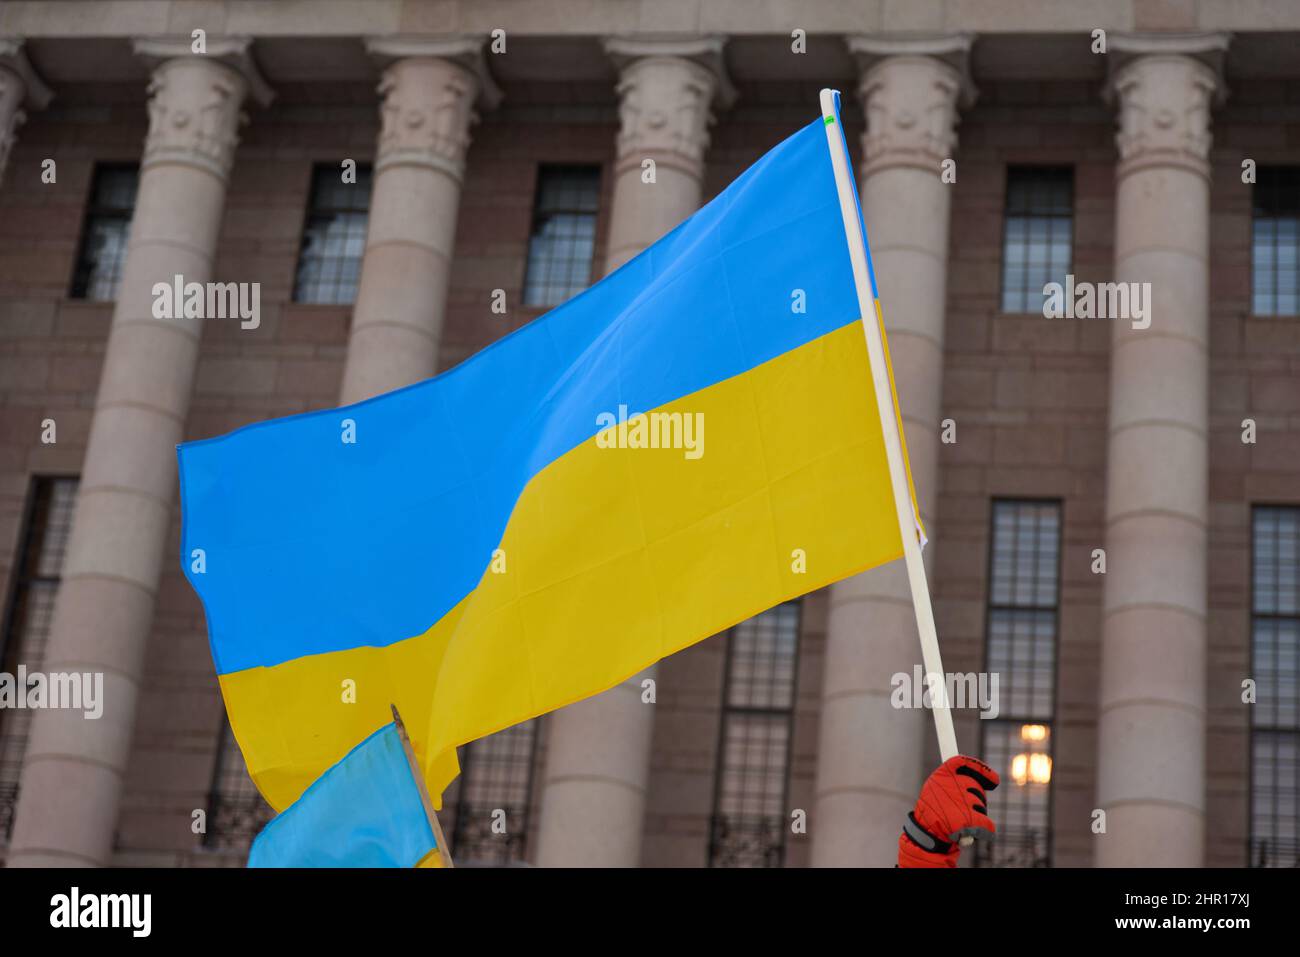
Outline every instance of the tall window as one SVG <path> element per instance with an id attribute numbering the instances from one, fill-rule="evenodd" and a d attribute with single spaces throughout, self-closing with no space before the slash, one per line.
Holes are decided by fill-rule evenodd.
<path id="1" fill-rule="evenodd" d="M 372 183 L 372 169 L 367 166 L 357 166 L 355 183 L 343 183 L 341 167 L 336 164 L 322 164 L 314 169 L 308 212 L 304 228 L 293 295 L 294 302 L 332 304 L 351 304 L 355 299 L 368 226 L 368 215 Z"/>
<path id="2" fill-rule="evenodd" d="M 1253 192 L 1252 276 L 1252 312 L 1256 315 L 1300 315 L 1300 167 L 1262 167 L 1257 170 L 1257 179 Z"/>
<path id="3" fill-rule="evenodd" d="M 976 860 L 980 866 L 1050 866 L 1051 857 L 1050 809 L 1058 626 L 1061 505 L 1057 501 L 993 501 L 985 671 L 999 676 L 999 718 L 982 721 L 982 752 L 1001 777 L 1002 785 L 988 795 L 990 814 L 998 826 L 998 839 L 989 847 L 979 846 Z"/>
<path id="4" fill-rule="evenodd" d="M 537 721 L 533 719 L 473 742 L 461 752 L 462 772 L 451 851 L 456 862 L 503 864 L 524 860 L 529 829 L 529 814 L 537 740 Z"/>
<path id="5" fill-rule="evenodd" d="M 1073 170 L 1066 167 L 1008 167 L 1005 203 L 1002 280 L 1002 312 L 1041 312 L 1044 302 L 1044 287 L 1051 282 L 1064 283 L 1072 263 L 1073 197 Z"/>
<path id="6" fill-rule="evenodd" d="M 16 676 L 20 664 L 29 672 L 41 671 L 75 505 L 78 483 L 76 478 L 37 478 L 33 484 L 16 563 L 15 582 L 0 639 L 0 672 Z M 0 844 L 6 844 L 10 836 L 32 711 L 24 709 L 0 709 Z"/>
<path id="7" fill-rule="evenodd" d="M 524 304 L 532 306 L 551 306 L 560 304 L 583 290 L 590 284 L 595 245 L 596 220 L 599 206 L 600 168 L 595 166 L 544 166 L 539 169 L 523 294 Z"/>
<path id="8" fill-rule="evenodd" d="M 139 167 L 122 165 L 105 165 L 97 167 L 93 178 L 89 204 L 86 211 L 79 253 L 70 293 L 72 298 L 106 301 L 115 300 L 122 275 L 138 188 Z"/>
<path id="9" fill-rule="evenodd" d="M 264 800 L 248 774 L 242 754 L 227 720 L 223 719 L 212 785 L 209 796 L 206 825 L 203 843 L 208 848 L 238 851 L 246 855 L 254 838 L 274 815 L 274 811 Z"/>
<path id="10" fill-rule="evenodd" d="M 1255 866 L 1300 867 L 1300 822 L 1297 807 L 1300 797 L 1300 681 L 1297 660 L 1300 655 L 1300 507 L 1256 507 L 1253 511 L 1252 630 L 1252 674 L 1256 682 L 1257 700 L 1252 709 L 1251 768 L 1250 863 Z"/>
<path id="11" fill-rule="evenodd" d="M 727 655 L 717 777 L 709 852 L 710 867 L 778 867 L 783 865 L 787 824 L 786 809 L 791 746 L 795 711 L 800 604 L 796 601 L 781 604 L 731 629 L 727 637 Z"/>

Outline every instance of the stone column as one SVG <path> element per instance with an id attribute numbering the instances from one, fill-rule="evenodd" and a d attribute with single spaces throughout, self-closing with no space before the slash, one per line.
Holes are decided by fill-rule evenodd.
<path id="1" fill-rule="evenodd" d="M 367 49 L 386 64 L 378 90 L 383 99 L 367 237 L 340 396 L 344 405 L 423 380 L 435 374 L 469 137 L 476 101 L 491 108 L 500 97 L 483 64 L 479 39 L 420 40 L 368 40 Z"/>
<path id="2" fill-rule="evenodd" d="M 696 211 L 701 203 L 704 164 L 714 103 L 726 107 L 734 97 L 722 66 L 720 38 L 701 38 L 683 41 L 650 41 L 615 38 L 607 41 L 606 50 L 619 66 L 620 124 L 605 268 L 608 273 L 629 260 Z M 541 866 L 637 866 L 639 862 L 655 709 L 641 700 L 643 681 L 656 675 L 653 667 L 615 688 L 557 712 L 551 718 L 540 817 L 537 860 Z M 655 182 L 647 183 L 643 178 L 645 160 L 654 160 Z"/>
<path id="3" fill-rule="evenodd" d="M 54 95 L 32 68 L 23 51 L 23 40 L 15 38 L 0 38 L 0 184 L 3 182 L 9 154 L 16 139 L 17 130 L 27 118 L 24 109 L 43 109 Z"/>
<path id="4" fill-rule="evenodd" d="M 866 116 L 860 194 L 887 331 L 919 508 L 930 540 L 924 555 L 929 567 L 935 546 L 934 509 L 938 488 L 938 456 L 951 186 L 941 181 L 941 164 L 954 156 L 959 105 L 971 105 L 975 93 L 966 71 L 969 35 L 901 39 L 853 36 L 848 42 L 861 67 L 859 94 Z M 922 662 L 907 574 L 900 561 L 832 585 L 822 697 L 815 812 L 810 823 L 813 866 L 892 866 L 896 861 L 898 836 L 926 770 L 922 765 L 925 742 L 933 733 L 931 714 L 891 707 L 891 677 Z"/>
<path id="5" fill-rule="evenodd" d="M 1199 866 L 1203 863 L 1205 810 L 1207 479 L 1210 110 L 1220 83 L 1216 65 L 1228 43 L 1225 35 L 1163 38 L 1112 37 L 1112 55 L 1122 58 L 1109 83 L 1119 108 L 1115 258 L 1115 281 L 1150 284 L 1150 328 L 1135 328 L 1132 321 L 1113 320 L 1107 479 L 1107 573 L 1104 584 L 1102 652 L 1098 725 L 1098 804 L 1106 813 L 1107 832 L 1096 840 L 1098 866 Z"/>
<path id="6" fill-rule="evenodd" d="M 244 98 L 249 91 L 270 98 L 247 56 L 248 41 L 209 38 L 207 55 L 190 55 L 188 41 L 136 41 L 136 52 L 157 63 L 149 87 L 149 125 L 129 246 L 105 355 L 61 588 L 56 601 L 45 665 L 47 672 L 103 673 L 103 715 L 88 721 L 79 710 L 36 711 L 26 753 L 8 862 L 9 866 L 90 866 L 110 863 L 120 796 L 132 739 L 138 691 L 162 562 L 176 557 L 164 549 L 176 496 L 176 445 L 182 439 L 199 347 L 201 319 L 154 319 L 152 287 L 181 275 L 186 283 L 209 281 Z"/>

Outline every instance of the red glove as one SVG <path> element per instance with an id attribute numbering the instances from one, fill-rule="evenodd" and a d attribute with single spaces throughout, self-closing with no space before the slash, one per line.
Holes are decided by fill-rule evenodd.
<path id="1" fill-rule="evenodd" d="M 947 760 L 929 776 L 922 789 L 914 810 L 909 815 L 899 840 L 898 868 L 919 867 L 956 867 L 960 853 L 959 840 L 963 834 L 988 837 L 996 832 L 995 824 L 988 816 L 985 792 L 996 788 L 1000 782 L 998 773 L 977 758 L 959 755 Z"/>

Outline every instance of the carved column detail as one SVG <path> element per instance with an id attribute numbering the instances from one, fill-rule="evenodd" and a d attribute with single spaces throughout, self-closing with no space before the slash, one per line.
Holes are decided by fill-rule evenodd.
<path id="1" fill-rule="evenodd" d="M 1220 85 L 1213 70 L 1203 62 L 1188 56 L 1156 55 L 1137 58 L 1119 69 L 1111 84 L 1119 105 L 1119 129 L 1116 139 L 1121 161 L 1121 175 L 1150 165 L 1179 166 L 1209 177 L 1210 113 L 1215 95 Z"/>
<path id="2" fill-rule="evenodd" d="M 463 177 L 470 127 L 478 119 L 472 105 L 478 93 L 478 81 L 474 75 L 451 61 L 431 58 L 406 58 L 393 63 L 384 72 L 378 91 L 382 97 L 381 122 L 376 164 L 377 170 L 401 164 L 429 166 L 446 173 L 459 181 Z"/>
<path id="3" fill-rule="evenodd" d="M 27 119 L 27 109 L 44 109 L 53 95 L 32 68 L 23 51 L 23 40 L 15 38 L 0 38 L 0 182 L 2 182 L 10 153 L 17 138 L 17 130 Z"/>

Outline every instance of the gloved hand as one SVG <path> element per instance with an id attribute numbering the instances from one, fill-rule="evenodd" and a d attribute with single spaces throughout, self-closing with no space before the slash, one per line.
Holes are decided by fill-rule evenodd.
<path id="1" fill-rule="evenodd" d="M 930 775 L 923 786 L 914 810 L 909 815 L 899 840 L 898 867 L 956 867 L 960 853 L 959 838 L 968 833 L 978 837 L 991 837 L 996 831 L 995 823 L 988 816 L 985 792 L 996 788 L 1000 782 L 998 773 L 977 758 L 959 755 L 947 760 Z"/>

